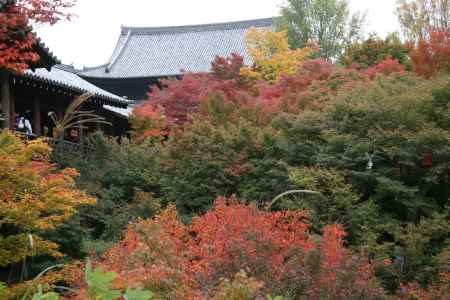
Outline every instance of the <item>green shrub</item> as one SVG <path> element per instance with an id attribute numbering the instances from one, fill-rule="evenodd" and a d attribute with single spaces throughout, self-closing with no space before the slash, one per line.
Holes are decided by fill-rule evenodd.
<path id="1" fill-rule="evenodd" d="M 186 128 L 182 135 L 172 136 L 163 148 L 161 160 L 162 167 L 161 176 L 161 185 L 165 200 L 176 202 L 178 209 L 184 214 L 191 214 L 205 211 L 210 208 L 214 199 L 218 196 L 230 196 L 234 194 L 250 201 L 269 200 L 278 194 L 286 190 L 288 186 L 288 175 L 286 164 L 281 160 L 275 143 L 276 131 L 270 127 L 257 127 L 246 121 L 240 120 L 227 126 L 219 125 L 214 125 L 208 121 L 196 120 L 193 124 Z"/>
<path id="2" fill-rule="evenodd" d="M 160 193 L 158 179 L 157 150 L 149 145 L 139 145 L 131 143 L 125 139 L 119 141 L 104 136 L 100 133 L 95 133 L 91 138 L 92 147 L 96 150 L 88 156 L 57 147 L 54 151 L 53 158 L 61 167 L 68 166 L 78 169 L 81 173 L 76 185 L 97 198 L 97 204 L 89 208 L 83 209 L 54 235 L 52 237 L 60 242 L 66 253 L 76 258 L 81 258 L 86 254 L 86 250 L 90 250 L 89 241 L 97 241 L 97 245 L 119 240 L 122 236 L 122 232 L 129 223 L 139 218 L 149 218 L 159 211 L 161 205 L 158 197 Z"/>

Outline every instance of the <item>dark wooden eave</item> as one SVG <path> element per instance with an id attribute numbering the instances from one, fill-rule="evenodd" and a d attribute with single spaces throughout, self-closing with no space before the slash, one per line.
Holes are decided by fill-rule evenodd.
<path id="1" fill-rule="evenodd" d="M 48 70 L 50 70 L 53 66 L 61 63 L 60 61 L 49 49 L 42 41 L 39 37 L 36 37 L 36 42 L 33 48 L 34 51 L 39 55 L 40 59 L 37 63 L 29 67 L 33 70 L 39 68 L 44 68 Z"/>
<path id="2" fill-rule="evenodd" d="M 54 94 L 65 95 L 72 97 L 74 97 L 88 92 L 93 94 L 92 101 L 98 105 L 107 105 L 119 108 L 127 108 L 131 102 L 123 98 L 103 90 L 98 87 L 91 84 L 80 77 L 76 74 L 68 71 L 66 67 L 60 66 L 54 66 L 50 72 L 45 70 L 44 68 L 37 69 L 34 71 L 28 71 L 22 75 L 12 75 L 15 83 L 49 92 Z"/>

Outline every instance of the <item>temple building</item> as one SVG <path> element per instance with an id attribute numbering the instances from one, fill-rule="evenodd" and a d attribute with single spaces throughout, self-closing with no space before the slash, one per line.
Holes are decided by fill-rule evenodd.
<path id="1" fill-rule="evenodd" d="M 59 61 L 36 35 L 36 41 L 32 48 L 39 56 L 39 60 L 30 65 L 28 70 L 20 74 L 0 68 L 0 119 L 1 127 L 13 130 L 17 129 L 18 123 L 22 124 L 25 119 L 28 126 L 27 136 L 52 136 L 52 131 L 55 125 L 49 116 L 49 112 L 54 112 L 60 120 L 72 101 L 78 96 L 85 93 L 89 93 L 93 96 L 83 105 L 82 110 L 92 112 L 103 117 L 110 124 L 96 124 L 84 129 L 80 127 L 70 129 L 69 137 L 76 137 L 78 141 L 83 142 L 82 138 L 87 131 L 102 129 L 108 134 L 118 136 L 125 135 L 128 128 L 129 101 L 124 98 L 115 95 L 92 84 L 78 76 L 72 67 L 61 65 Z M 16 0 L 0 0 L 0 10 L 14 4 Z"/>
<path id="2" fill-rule="evenodd" d="M 113 125 L 94 126 L 92 130 L 101 129 L 107 134 L 115 136 L 120 136 L 125 135 L 128 127 L 127 114 L 123 113 L 131 102 L 99 88 L 86 81 L 71 71 L 70 67 L 62 65 L 55 65 L 49 70 L 42 68 L 38 68 L 34 70 L 28 70 L 24 75 L 20 75 L 9 73 L 2 83 L 3 90 L 9 89 L 10 117 L 7 125 L 5 122 L 4 127 L 14 129 L 15 116 L 25 116 L 29 118 L 33 127 L 33 131 L 37 136 L 44 135 L 52 136 L 52 129 L 54 125 L 48 115 L 49 111 L 54 111 L 60 118 L 63 115 L 70 102 L 83 93 L 90 93 L 94 96 L 83 106 L 83 110 L 93 111 L 104 118 Z M 7 106 L 7 97 L 2 97 L 2 108 Z"/>
<path id="3" fill-rule="evenodd" d="M 251 64 L 252 62 L 246 48 L 246 34 L 251 27 L 272 29 L 273 23 L 271 18 L 227 23 L 169 27 L 122 27 L 116 47 L 107 63 L 96 67 L 86 68 L 78 72 L 79 76 L 109 92 L 135 100 L 143 100 L 147 98 L 147 94 L 150 85 L 157 84 L 159 79 L 182 76 L 183 72 L 210 72 L 211 63 L 216 56 L 229 57 L 233 52 L 243 56 L 245 63 Z"/>
<path id="4" fill-rule="evenodd" d="M 71 67 L 60 65 L 58 60 L 38 38 L 34 48 L 35 52 L 39 54 L 40 59 L 23 74 L 17 74 L 0 69 L 0 121 L 3 128 L 15 129 L 17 117 L 25 116 L 32 124 L 34 136 L 46 135 L 51 136 L 54 125 L 48 115 L 51 110 L 61 118 L 70 102 L 80 95 L 88 92 L 93 95 L 90 101 L 82 109 L 92 111 L 102 116 L 113 126 L 104 125 L 102 129 L 108 134 L 117 136 L 125 135 L 128 128 L 127 109 L 130 101 L 99 88 L 78 76 Z M 94 129 L 100 129 L 97 125 Z"/>
<path id="5" fill-rule="evenodd" d="M 179 78 L 186 72 L 210 72 L 211 62 L 218 56 L 227 57 L 234 53 L 241 55 L 246 64 L 251 64 L 252 60 L 246 49 L 246 34 L 251 27 L 272 29 L 273 23 L 272 18 L 262 19 L 236 22 L 186 26 L 166 27 L 123 27 L 115 49 L 107 63 L 100 66 L 78 70 L 70 66 L 62 65 L 43 43 L 38 39 L 34 49 L 41 59 L 25 73 L 20 75 L 0 70 L 0 117 L 3 128 L 14 128 L 18 116 L 27 115 L 33 125 L 33 132 L 37 135 L 51 135 L 53 125 L 48 115 L 51 110 L 61 116 L 74 98 L 86 92 L 94 95 L 84 109 L 94 111 L 113 124 L 102 128 L 107 134 L 118 136 L 125 135 L 129 127 L 128 120 L 133 104 L 141 100 L 146 100 L 149 86 L 157 84 L 161 78 Z M 0 6 L 8 5 L 14 0 L 0 0 Z"/>

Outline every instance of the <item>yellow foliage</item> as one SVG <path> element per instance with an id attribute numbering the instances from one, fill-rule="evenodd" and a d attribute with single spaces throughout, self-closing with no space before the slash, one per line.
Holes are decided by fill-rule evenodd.
<path id="1" fill-rule="evenodd" d="M 5 266 L 11 263 L 17 262 L 28 256 L 35 255 L 46 255 L 59 256 L 56 243 L 46 241 L 39 236 L 44 231 L 53 230 L 59 225 L 73 215 L 76 211 L 77 206 L 83 205 L 94 204 L 95 200 L 76 188 L 75 181 L 78 172 L 73 169 L 65 169 L 59 172 L 49 161 L 49 156 L 51 152 L 51 148 L 41 140 L 25 143 L 11 133 L 6 130 L 0 133 L 0 266 Z"/>
<path id="2" fill-rule="evenodd" d="M 305 60 L 313 54 L 314 50 L 308 47 L 302 49 L 290 50 L 286 32 L 276 32 L 266 29 L 261 29 L 251 28 L 247 34 L 247 48 L 253 60 L 254 64 L 253 68 L 245 68 L 241 69 L 241 75 L 251 80 L 264 80 L 272 83 L 278 80 L 280 77 L 295 74 L 302 65 Z"/>

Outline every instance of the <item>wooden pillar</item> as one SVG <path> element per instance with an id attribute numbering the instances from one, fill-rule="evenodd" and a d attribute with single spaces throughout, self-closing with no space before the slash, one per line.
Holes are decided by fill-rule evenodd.
<path id="1" fill-rule="evenodd" d="M 84 134 L 83 125 L 79 125 L 78 128 L 79 142 L 81 145 L 84 144 Z"/>
<path id="2" fill-rule="evenodd" d="M 12 126 L 11 113 L 11 91 L 10 87 L 9 74 L 5 71 L 0 71 L 0 80 L 1 98 L 2 116 L 3 120 L 2 124 L 2 128 L 11 128 Z"/>
<path id="3" fill-rule="evenodd" d="M 64 110 L 62 101 L 57 101 L 56 108 L 56 114 L 59 121 L 60 123 L 64 115 Z M 65 137 L 66 132 L 60 132 L 59 135 L 59 140 L 62 141 L 66 138 Z"/>
<path id="4" fill-rule="evenodd" d="M 10 117 L 11 115 L 10 121 L 11 119 L 10 129 L 15 130 L 16 122 L 15 124 L 16 118 L 15 120 L 16 114 L 16 108 L 15 110 L 16 104 L 16 98 L 15 91 L 10 84 Z"/>
<path id="5" fill-rule="evenodd" d="M 42 134 L 42 126 L 43 128 L 41 113 L 41 104 L 39 99 L 35 98 L 34 100 L 33 117 L 34 128 L 34 132 L 37 136 L 41 136 Z"/>

